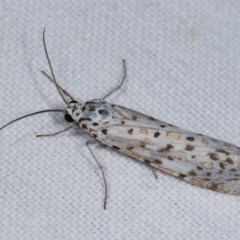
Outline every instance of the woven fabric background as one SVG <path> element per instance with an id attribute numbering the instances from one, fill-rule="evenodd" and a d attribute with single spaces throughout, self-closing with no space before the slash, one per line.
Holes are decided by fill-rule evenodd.
<path id="1" fill-rule="evenodd" d="M 82 0 L 28 1 L 10 0 L 0 2 L 1 19 L 0 24 L 0 110 L 1 114 L 0 125 L 24 114 L 43 109 L 65 107 L 53 85 L 41 74 L 41 70 L 49 71 L 42 43 L 42 31 L 45 26 L 48 49 L 56 76 L 61 85 L 79 100 L 88 100 L 101 97 L 116 86 L 119 82 L 123 73 L 121 59 L 127 59 L 127 80 L 124 88 L 107 99 L 113 103 L 129 107 L 185 129 L 215 137 L 235 144 L 240 145 L 240 0 L 160 0 L 124 0 L 118 1 L 96 0 L 80 1 Z M 58 136 L 40 139 L 35 138 L 35 134 L 55 132 L 67 126 L 61 113 L 46 113 L 14 124 L 0 132 L 0 240 L 87 240 L 116 239 L 120 240 L 171 239 L 211 240 L 238 239 L 240 234 L 240 197 L 218 193 L 196 187 L 159 172 L 157 181 L 148 167 L 126 156 L 101 145 L 94 146 L 94 151 L 104 168 L 108 182 L 109 194 L 107 210 L 103 211 L 103 200 L 104 194 L 101 176 L 84 143 L 90 138 L 79 130 L 72 130 Z"/>

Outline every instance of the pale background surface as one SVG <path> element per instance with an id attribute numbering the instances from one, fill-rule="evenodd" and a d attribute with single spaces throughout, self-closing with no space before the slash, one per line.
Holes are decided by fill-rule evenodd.
<path id="1" fill-rule="evenodd" d="M 57 78 L 66 89 L 78 99 L 88 100 L 101 97 L 118 83 L 122 75 L 121 58 L 127 59 L 128 77 L 123 90 L 110 97 L 109 101 L 135 109 L 183 128 L 209 135 L 240 145 L 240 0 L 170 0 L 72 1 L 25 1 L 1 1 L 0 76 L 0 126 L 16 117 L 36 110 L 64 106 L 52 84 L 43 77 L 39 70 L 48 70 L 42 44 L 42 29 L 47 26 L 47 44 Z M 30 118 L 15 124 L 0 133 L 0 240 L 10 240 L 89 239 L 93 240 L 110 239 L 175 239 L 238 239 L 240 234 L 240 197 L 221 194 L 195 187 L 160 173 L 157 181 L 147 166 L 105 147 L 95 146 L 95 153 L 105 168 L 109 189 L 108 209 L 103 211 L 103 190 L 98 172 L 85 145 L 88 136 L 79 131 L 73 130 L 54 138 L 36 139 L 34 133 L 47 133 L 56 131 L 67 126 L 61 114 L 49 113 Z"/>

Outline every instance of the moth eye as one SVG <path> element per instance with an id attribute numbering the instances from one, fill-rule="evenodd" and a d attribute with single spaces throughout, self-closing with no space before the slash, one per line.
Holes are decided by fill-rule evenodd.
<path id="1" fill-rule="evenodd" d="M 65 114 L 65 116 L 64 116 L 66 121 L 69 122 L 73 122 L 74 121 L 71 115 L 69 114 Z"/>

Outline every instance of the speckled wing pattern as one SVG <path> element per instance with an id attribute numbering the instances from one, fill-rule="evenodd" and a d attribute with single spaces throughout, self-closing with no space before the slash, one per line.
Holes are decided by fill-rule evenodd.
<path id="1" fill-rule="evenodd" d="M 170 124 L 158 120 L 148 116 L 124 107 L 116 105 L 111 105 L 113 112 L 113 117 L 109 122 L 103 123 L 99 126 L 96 138 L 102 143 L 114 148 L 132 157 L 142 161 L 149 165 L 166 173 L 182 179 L 191 184 L 221 192 L 240 195 L 240 148 L 232 144 L 206 136 L 181 129 Z"/>

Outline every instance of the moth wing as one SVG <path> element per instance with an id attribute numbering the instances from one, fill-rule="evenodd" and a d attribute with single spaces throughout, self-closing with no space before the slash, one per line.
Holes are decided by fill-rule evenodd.
<path id="1" fill-rule="evenodd" d="M 112 120 L 106 124 L 102 124 L 98 130 L 97 139 L 104 144 L 113 147 L 126 154 L 164 172 L 184 180 L 192 184 L 222 192 L 226 192 L 232 194 L 240 194 L 240 154 L 237 146 L 206 136 L 187 131 L 124 107 L 113 105 L 114 115 Z"/>

